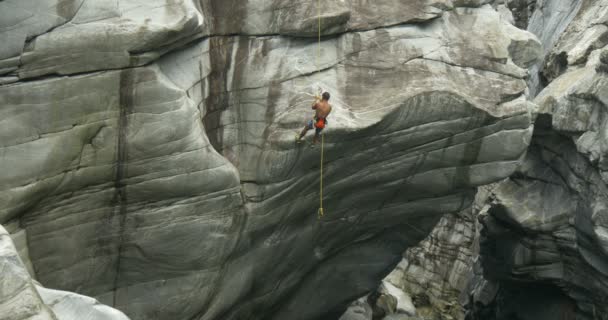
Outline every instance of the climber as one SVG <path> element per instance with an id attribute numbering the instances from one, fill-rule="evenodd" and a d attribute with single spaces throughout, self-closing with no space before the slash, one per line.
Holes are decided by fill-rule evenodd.
<path id="1" fill-rule="evenodd" d="M 315 117 L 309 121 L 302 131 L 297 139 L 299 143 L 309 130 L 315 128 L 315 135 L 313 139 L 313 144 L 316 144 L 319 140 L 320 134 L 327 124 L 327 120 L 326 120 L 332 109 L 332 106 L 327 102 L 330 98 L 330 94 L 328 92 L 324 92 L 321 97 L 315 95 L 315 100 L 312 105 L 312 109 L 315 110 Z"/>

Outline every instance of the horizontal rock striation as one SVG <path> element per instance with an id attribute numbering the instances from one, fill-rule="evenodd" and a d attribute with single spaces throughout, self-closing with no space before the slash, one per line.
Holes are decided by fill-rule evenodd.
<path id="1" fill-rule="evenodd" d="M 101 304 L 92 298 L 68 292 L 47 289 L 41 286 L 31 278 L 7 230 L 0 226 L 0 270 L 2 277 L 0 296 L 0 319 L 7 320 L 130 320 L 122 312 Z"/>
<path id="2" fill-rule="evenodd" d="M 318 48 L 315 37 L 315 2 L 253 1 L 124 1 L 98 3 L 91 1 L 46 1 L 36 9 L 7 0 L 0 2 L 0 38 L 6 44 L 0 52 L 1 167 L 0 180 L 0 223 L 18 224 L 27 234 L 26 244 L 35 278 L 47 287 L 86 294 L 125 312 L 132 319 L 312 319 L 342 314 L 344 305 L 371 290 L 399 259 L 403 250 L 424 238 L 444 213 L 462 211 L 473 199 L 476 187 L 510 176 L 521 163 L 532 135 L 532 105 L 525 100 L 527 68 L 535 62 L 542 48 L 534 36 L 507 23 L 486 1 L 380 1 L 373 10 L 363 2 L 320 2 L 323 38 Z M 294 136 L 308 118 L 311 97 L 320 87 L 331 92 L 334 108 L 324 140 L 325 164 L 324 219 L 317 219 L 320 150 L 294 146 Z"/>
<path id="3" fill-rule="evenodd" d="M 545 82 L 535 100 L 539 114 L 528 155 L 521 168 L 511 177 L 497 186 L 490 198 L 491 208 L 481 219 L 484 226 L 481 239 L 481 263 L 485 280 L 480 280 L 475 284 L 476 312 L 471 313 L 471 319 L 506 319 L 517 315 L 521 319 L 606 319 L 607 280 L 606 211 L 607 196 L 605 132 L 608 95 L 606 67 L 608 63 L 608 3 L 604 1 L 548 1 L 538 4 L 529 27 L 544 42 L 546 55 L 539 76 Z M 568 8 L 560 15 L 551 14 L 550 8 Z"/>

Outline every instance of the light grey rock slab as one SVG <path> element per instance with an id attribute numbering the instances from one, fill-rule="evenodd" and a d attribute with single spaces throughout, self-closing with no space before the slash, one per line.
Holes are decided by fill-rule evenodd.
<path id="1" fill-rule="evenodd" d="M 123 311 L 133 319 L 306 319 L 325 316 L 374 288 L 390 266 L 398 262 L 404 249 L 424 239 L 444 213 L 462 211 L 473 198 L 475 187 L 506 178 L 520 165 L 532 135 L 532 105 L 525 100 L 527 66 L 541 50 L 531 33 L 516 29 L 489 5 L 452 8 L 450 3 L 424 2 L 424 16 L 386 27 L 350 31 L 322 39 L 320 60 L 315 39 L 271 34 L 261 36 L 237 35 L 215 36 L 181 46 L 207 31 L 207 8 L 201 4 L 121 1 L 115 18 L 116 6 L 85 2 L 76 15 L 76 21 L 39 36 L 26 48 L 18 74 L 26 78 L 52 74 L 65 74 L 0 86 L 2 166 L 17 169 L 0 173 L 0 222 L 17 220 L 26 231 L 29 254 L 37 278 L 44 286 L 86 294 Z M 318 220 L 319 150 L 294 146 L 294 136 L 311 114 L 310 99 L 320 86 L 331 92 L 334 108 L 325 137 L 325 218 Z M 345 294 L 323 295 L 328 287 Z"/>
<path id="2" fill-rule="evenodd" d="M 558 311 L 583 319 L 594 319 L 603 308 L 601 303 L 606 295 L 605 278 L 608 274 L 603 225 L 606 199 L 606 185 L 597 169 L 582 154 L 578 153 L 573 141 L 544 126 L 535 133 L 530 153 L 520 172 L 497 186 L 492 192 L 492 204 L 487 214 L 481 218 L 484 228 L 481 239 L 481 257 L 484 273 L 488 278 L 499 283 L 497 312 L 507 312 L 520 309 L 523 317 L 550 318 Z M 518 307 L 510 302 L 516 295 L 522 296 L 527 302 L 517 303 Z M 534 288 L 527 288 L 529 281 L 545 283 Z M 540 310 L 534 301 L 545 304 L 546 308 Z"/>
<path id="3" fill-rule="evenodd" d="M 55 0 L 33 1 L 21 1 L 5 0 L 0 3 L 0 39 L 3 45 L 0 51 L 0 59 L 5 59 L 20 55 L 23 51 L 26 45 L 26 41 L 64 24 L 71 19 L 85 0 L 73 0 L 67 1 Z"/>
<path id="4" fill-rule="evenodd" d="M 410 296 L 400 288 L 397 287 L 389 282 L 389 281 L 384 280 L 378 290 L 378 292 L 384 294 L 389 295 L 395 298 L 397 302 L 395 308 L 395 313 L 404 314 L 411 316 L 416 315 L 416 309 L 412 302 L 412 300 Z"/>
<path id="5" fill-rule="evenodd" d="M 584 1 L 573 1 L 549 0 L 547 1 L 537 1 L 534 12 L 529 21 L 528 30 L 537 36 L 542 44 L 544 53 L 544 57 L 548 57 L 550 53 L 556 45 L 559 38 L 573 20 L 579 11 Z M 529 82 L 532 96 L 537 95 L 542 89 L 540 74 L 543 68 L 543 62 L 539 62 L 538 64 L 532 67 L 530 71 L 531 75 Z"/>
<path id="6" fill-rule="evenodd" d="M 367 302 L 367 296 L 357 300 L 350 305 L 345 312 L 338 320 L 373 320 L 373 312 L 371 306 Z"/>
<path id="7" fill-rule="evenodd" d="M 471 207 L 457 214 L 450 214 L 443 217 L 435 227 L 430 235 L 418 245 L 409 249 L 404 255 L 403 259 L 393 271 L 386 277 L 385 281 L 413 297 L 415 307 L 428 316 L 447 316 L 457 319 L 464 319 L 464 309 L 459 305 L 460 295 L 466 292 L 475 256 L 474 248 L 476 236 L 476 229 L 475 218 L 479 209 Z M 410 317 L 416 314 L 410 312 Z M 480 201 L 486 200 L 481 197 Z"/>
<path id="8" fill-rule="evenodd" d="M 48 289 L 37 285 L 36 289 L 45 304 L 51 308 L 55 314 L 58 320 L 129 320 L 129 318 L 121 312 L 105 305 L 100 304 L 98 301 L 92 298 L 64 291 Z"/>
<path id="9" fill-rule="evenodd" d="M 51 27 L 40 27 L 33 31 L 26 29 L 31 27 L 32 14 L 7 0 L 2 3 L 11 19 L 6 19 L 8 26 L 3 34 L 10 50 L 0 58 L 9 59 L 20 58 L 19 68 L 12 72 L 23 79 L 53 74 L 73 74 L 99 70 L 116 69 L 147 64 L 169 51 L 179 48 L 196 39 L 208 36 L 237 34 L 250 35 L 279 35 L 316 37 L 319 25 L 317 16 L 321 16 L 321 31 L 323 35 L 340 34 L 348 31 L 369 30 L 390 26 L 424 22 L 439 18 L 458 6 L 472 7 L 483 6 L 487 1 L 471 3 L 453 3 L 447 0 L 427 0 L 413 3 L 394 0 L 383 0 L 371 6 L 365 1 L 346 2 L 326 1 L 305 1 L 294 4 L 283 0 L 236 2 L 232 1 L 218 2 L 182 0 L 169 3 L 159 0 L 144 2 L 132 0 L 123 0 L 118 2 L 66 1 L 54 3 L 56 7 L 65 9 L 65 18 L 58 17 Z M 14 29 L 14 25 L 22 26 L 27 30 Z M 42 16 L 56 14 L 37 12 Z M 535 50 L 532 42 L 528 50 Z M 496 18 L 490 15 L 488 22 Z M 23 16 L 19 15 L 20 10 L 24 10 Z"/>
<path id="10" fill-rule="evenodd" d="M 207 1 L 201 1 L 201 8 L 204 16 L 208 18 L 206 25 L 210 34 L 246 34 L 251 35 L 278 34 L 305 37 L 317 37 L 319 25 L 318 17 L 321 17 L 321 35 L 330 35 L 352 30 L 373 29 L 378 27 L 427 21 L 439 17 L 447 9 L 454 8 L 454 3 L 450 0 L 427 0 L 415 2 L 406 2 L 394 0 L 382 0 L 372 3 L 360 0 L 348 1 L 310 0 L 295 2 L 283 0 L 273 0 L 269 1 L 259 0 L 249 1 L 245 4 L 235 0 L 221 2 Z"/>
<path id="11" fill-rule="evenodd" d="M 0 319 L 7 320 L 20 320 L 24 319 L 33 320 L 57 320 L 54 314 L 42 301 L 27 271 L 23 265 L 8 233 L 1 225 L 0 227 L 0 272 L 2 275 L 0 283 Z"/>
<path id="12" fill-rule="evenodd" d="M 107 306 L 99 304 L 95 299 L 69 292 L 46 289 L 32 279 L 20 257 L 27 253 L 19 252 L 13 244 L 11 237 L 21 241 L 21 234 L 10 234 L 0 225 L 0 271 L 2 275 L 0 283 L 0 319 L 7 320 L 123 320 L 130 320 L 122 312 Z"/>
<path id="13" fill-rule="evenodd" d="M 2 34 L 8 44 L 0 58 L 20 57 L 19 69 L 13 72 L 21 78 L 29 78 L 52 74 L 71 74 L 99 70 L 115 69 L 148 63 L 166 51 L 173 45 L 179 46 L 183 40 L 198 35 L 203 22 L 203 18 L 192 1 L 177 1 L 169 3 L 162 1 L 52 1 L 48 0 L 42 5 L 42 9 L 38 8 L 38 2 L 27 1 L 25 5 L 21 2 L 13 1 L 3 1 L 0 5 L 0 12 L 11 17 L 1 20 L 7 24 Z"/>
<path id="14" fill-rule="evenodd" d="M 238 237 L 221 234 L 225 232 L 233 234 L 239 230 L 230 227 L 228 212 L 238 212 L 241 199 L 238 187 L 237 173 L 225 159 L 217 154 L 204 137 L 197 109 L 182 91 L 176 88 L 154 68 L 127 71 L 113 71 L 72 78 L 63 78 L 2 88 L 4 104 L 3 112 L 14 112 L 14 127 L 5 127 L 4 150 L 16 150 L 2 158 L 3 165 L 24 168 L 20 173 L 7 171 L 3 177 L 3 220 L 19 215 L 23 226 L 28 232 L 29 253 L 38 279 L 48 287 L 67 289 L 83 287 L 86 294 L 94 296 L 112 293 L 108 303 L 121 306 L 124 299 L 119 291 L 114 297 L 114 289 L 142 282 L 131 291 L 141 288 L 141 297 L 148 295 L 146 306 L 166 304 L 185 313 L 193 312 L 168 300 L 187 284 L 204 286 L 211 283 L 209 276 L 219 272 L 207 269 L 225 259 Z M 174 263 L 197 266 L 194 271 L 165 265 L 163 255 L 169 255 Z M 174 288 L 159 296 L 149 287 L 156 283 L 166 283 Z M 39 95 L 19 95 L 19 90 L 34 84 Z M 193 238 L 168 242 L 178 230 Z M 200 299 L 204 289 L 193 289 L 192 294 Z M 214 242 L 201 241 L 199 234 L 214 238 Z M 125 231 L 131 228 L 140 229 L 141 233 Z M 57 100 L 48 100 L 46 95 L 55 96 Z M 159 267 L 141 268 L 159 263 Z M 24 104 L 31 108 L 25 114 Z M 172 125 L 161 126 L 163 120 Z M 136 311 L 139 306 L 133 302 L 132 306 Z M 123 279 L 119 272 L 128 276 Z"/>

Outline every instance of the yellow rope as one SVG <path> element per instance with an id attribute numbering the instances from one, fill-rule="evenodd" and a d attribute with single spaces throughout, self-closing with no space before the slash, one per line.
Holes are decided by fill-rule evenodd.
<path id="1" fill-rule="evenodd" d="M 325 134 L 321 133 L 321 148 L 320 171 L 320 203 L 318 211 L 318 216 L 320 220 L 324 214 L 323 203 L 323 173 L 324 151 L 324 135 Z M 317 56 L 316 63 L 317 71 L 319 68 L 319 64 L 321 48 L 321 15 L 320 0 L 317 1 L 318 17 L 318 37 Z"/>
<path id="2" fill-rule="evenodd" d="M 317 55 L 316 66 L 318 70 L 319 64 L 318 66 L 319 63 L 321 47 L 321 15 L 320 0 L 317 1 L 318 17 L 318 38 Z"/>
<path id="3" fill-rule="evenodd" d="M 323 217 L 324 213 L 323 204 L 323 172 L 324 152 L 324 135 L 325 134 L 321 133 L 321 150 L 320 171 L 320 208 L 319 206 L 318 212 L 319 218 Z"/>

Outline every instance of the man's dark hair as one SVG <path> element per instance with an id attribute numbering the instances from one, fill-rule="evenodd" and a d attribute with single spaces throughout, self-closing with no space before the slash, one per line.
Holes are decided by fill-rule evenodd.
<path id="1" fill-rule="evenodd" d="M 324 92 L 322 95 L 322 98 L 327 101 L 330 99 L 330 94 L 328 92 Z"/>

